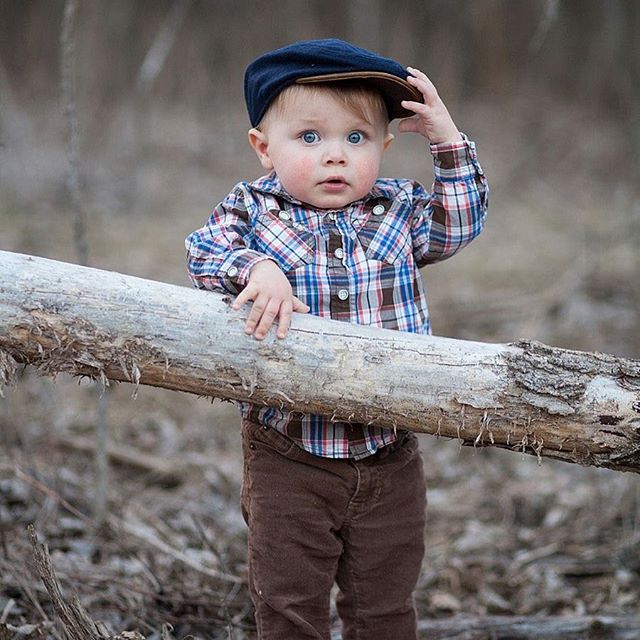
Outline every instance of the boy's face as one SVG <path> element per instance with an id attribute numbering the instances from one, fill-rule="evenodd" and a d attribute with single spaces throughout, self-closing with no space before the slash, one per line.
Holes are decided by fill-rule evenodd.
<path id="1" fill-rule="evenodd" d="M 382 113 L 371 123 L 347 108 L 331 92 L 321 92 L 306 100 L 299 94 L 281 108 L 269 113 L 262 131 L 255 129 L 249 130 L 249 140 L 266 170 L 274 170 L 288 193 L 302 202 L 321 209 L 338 209 L 365 196 L 369 192 L 378 176 L 382 154 L 394 137 L 387 132 L 387 123 Z"/>

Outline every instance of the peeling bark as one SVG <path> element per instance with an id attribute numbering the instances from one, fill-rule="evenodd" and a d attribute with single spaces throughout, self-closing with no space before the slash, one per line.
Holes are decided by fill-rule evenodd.
<path id="1" fill-rule="evenodd" d="M 253 402 L 332 416 L 335 420 L 351 420 L 456 438 L 468 446 L 495 446 L 582 464 L 625 471 L 640 471 L 640 362 L 603 354 L 572 351 L 527 341 L 514 344 L 492 344 L 413 335 L 295 314 L 289 336 L 280 342 L 271 334 L 261 343 L 243 333 L 246 310 L 232 311 L 225 296 L 19 254 L 0 252 L 0 354 L 0 380 L 11 379 L 12 362 L 31 364 L 48 376 L 63 372 L 105 381 L 116 380 L 180 390 L 200 395 Z"/>
<path id="2" fill-rule="evenodd" d="M 16 368 L 17 364 L 13 358 L 7 352 L 0 349 L 0 397 L 3 397 L 3 387 L 13 385 L 16 373 Z"/>

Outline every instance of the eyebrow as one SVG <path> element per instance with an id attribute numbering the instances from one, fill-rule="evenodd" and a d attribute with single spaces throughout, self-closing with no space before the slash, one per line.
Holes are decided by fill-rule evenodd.
<path id="1" fill-rule="evenodd" d="M 321 123 L 325 120 L 324 119 L 316 118 L 302 118 L 296 121 L 303 124 L 314 124 Z"/>

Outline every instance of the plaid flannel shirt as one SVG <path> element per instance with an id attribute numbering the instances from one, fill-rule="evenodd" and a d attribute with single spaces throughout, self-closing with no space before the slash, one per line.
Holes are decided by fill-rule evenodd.
<path id="1" fill-rule="evenodd" d="M 273 259 L 287 276 L 295 295 L 310 307 L 310 313 L 322 317 L 422 334 L 430 334 L 429 315 L 419 267 L 453 256 L 481 232 L 486 218 L 488 198 L 487 182 L 477 159 L 474 143 L 464 138 L 462 142 L 431 145 L 434 164 L 434 182 L 431 194 L 415 181 L 403 179 L 378 179 L 369 194 L 339 210 L 314 209 L 289 196 L 274 173 L 250 183 L 242 182 L 214 209 L 205 226 L 186 238 L 188 273 L 195 287 L 237 294 L 246 284 L 252 267 L 261 260 Z M 240 402 L 242 416 L 279 431 L 311 453 L 330 458 L 365 458 L 398 437 L 391 429 L 334 421 L 330 417 L 306 414 Z"/>

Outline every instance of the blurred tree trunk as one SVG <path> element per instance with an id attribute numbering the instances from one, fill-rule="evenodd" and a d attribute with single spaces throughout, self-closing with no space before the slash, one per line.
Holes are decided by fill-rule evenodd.
<path id="1" fill-rule="evenodd" d="M 76 27 L 78 7 L 78 0 L 66 0 L 63 15 L 60 44 L 61 62 L 61 82 L 64 113 L 67 124 L 67 154 L 69 166 L 68 185 L 74 217 L 73 235 L 77 258 L 80 264 L 88 265 L 87 213 L 81 190 L 79 131 L 77 109 L 76 70 L 77 66 L 76 45 Z M 109 437 L 109 431 L 106 419 L 106 395 L 99 392 L 96 426 L 96 448 L 94 457 L 95 469 L 95 489 L 93 506 L 94 526 L 100 529 L 106 521 L 108 506 L 109 482 L 109 462 L 107 452 Z"/>
<path id="2" fill-rule="evenodd" d="M 392 428 L 397 427 L 459 439 L 464 445 L 495 446 L 599 467 L 640 472 L 640 362 L 601 354 L 564 350 L 530 342 L 508 345 L 478 343 L 389 331 L 296 314 L 288 339 L 257 341 L 244 334 L 244 313 L 230 310 L 225 296 L 29 256 L 0 252 L 0 347 L 16 362 L 31 364 L 45 374 L 66 373 L 156 386 L 203 395 L 252 402 Z M 10 370 L 9 361 L 1 369 Z"/>

